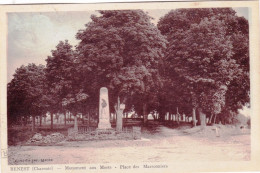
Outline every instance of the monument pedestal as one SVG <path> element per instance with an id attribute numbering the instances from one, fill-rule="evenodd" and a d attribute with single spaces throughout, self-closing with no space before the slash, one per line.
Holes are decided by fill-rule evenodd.
<path id="1" fill-rule="evenodd" d="M 111 127 L 111 125 L 109 119 L 99 119 L 98 128 L 99 129 L 110 129 Z"/>

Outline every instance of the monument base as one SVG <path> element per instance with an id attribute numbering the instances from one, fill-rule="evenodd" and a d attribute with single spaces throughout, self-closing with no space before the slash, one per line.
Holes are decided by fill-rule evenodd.
<path id="1" fill-rule="evenodd" d="M 111 129 L 111 125 L 109 119 L 100 119 L 98 125 L 98 129 Z"/>
<path id="2" fill-rule="evenodd" d="M 68 137 L 67 140 L 70 141 L 83 141 L 102 140 L 132 140 L 141 139 L 141 127 L 132 127 L 132 129 L 120 131 L 119 132 L 112 128 L 110 129 L 100 129 L 98 128 L 93 131 L 88 131 L 80 133 L 68 133 Z"/>

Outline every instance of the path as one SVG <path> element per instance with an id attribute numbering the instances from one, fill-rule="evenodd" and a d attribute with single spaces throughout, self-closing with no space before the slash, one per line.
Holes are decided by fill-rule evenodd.
<path id="1" fill-rule="evenodd" d="M 43 164 L 50 163 L 54 164 L 83 163 L 113 163 L 148 162 L 157 162 L 188 161 L 219 161 L 250 160 L 250 134 L 231 136 L 227 138 L 218 137 L 212 138 L 195 137 L 193 136 L 180 134 L 180 130 L 171 129 L 160 125 L 159 127 L 151 131 L 145 131 L 142 133 L 143 139 L 135 141 L 129 140 L 93 141 L 67 142 L 60 143 L 60 146 L 13 146 L 9 148 L 9 162 L 12 164 L 32 164 L 32 159 L 36 160 L 33 164 Z"/>

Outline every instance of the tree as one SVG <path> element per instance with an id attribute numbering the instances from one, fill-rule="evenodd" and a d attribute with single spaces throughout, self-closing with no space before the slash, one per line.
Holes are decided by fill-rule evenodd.
<path id="1" fill-rule="evenodd" d="M 239 64 L 240 69 L 240 73 L 237 73 L 235 78 L 231 81 L 228 89 L 226 95 L 225 101 L 226 103 L 224 108 L 220 115 L 221 115 L 220 120 L 225 123 L 225 122 L 230 123 L 236 114 L 238 116 L 238 109 L 242 109 L 244 105 L 249 105 L 250 99 L 250 90 L 249 57 L 249 27 L 248 22 L 245 18 L 241 17 L 231 16 L 233 17 L 229 17 L 229 23 L 228 21 L 229 30 L 228 35 L 230 35 L 233 43 L 233 49 L 234 53 L 232 58 L 235 59 L 237 64 Z"/>
<path id="2" fill-rule="evenodd" d="M 205 113 L 218 114 L 222 111 L 226 101 L 226 93 L 235 85 L 229 84 L 242 75 L 248 72 L 241 70 L 241 64 L 237 61 L 242 61 L 245 65 L 248 61 L 248 57 L 242 54 L 247 54 L 247 41 L 244 42 L 243 46 L 238 46 L 239 42 L 235 41 L 239 38 L 245 38 L 247 34 L 239 35 L 242 29 L 244 34 L 247 28 L 245 20 L 236 16 L 234 10 L 227 8 L 220 8 L 216 9 L 183 9 L 173 10 L 159 21 L 158 26 L 162 33 L 167 36 L 169 43 L 166 54 L 167 70 L 175 74 L 174 78 L 182 78 L 182 83 L 185 83 L 187 90 L 185 93 L 191 93 L 190 96 L 194 108 L 198 108 L 201 119 L 205 120 Z M 239 99 L 247 101 L 245 97 Z M 241 30 L 234 33 L 233 30 Z M 200 123 L 205 125 L 205 121 Z M 242 79 L 246 79 L 245 75 Z M 179 82 L 179 80 L 175 80 L 175 82 Z M 234 29 L 237 27 L 241 29 Z"/>
<path id="3" fill-rule="evenodd" d="M 111 10 L 107 11 L 100 11 L 101 17 L 91 16 L 92 21 L 86 25 L 86 29 L 78 32 L 76 36 L 80 41 L 77 50 L 84 82 L 85 89 L 88 91 L 90 97 L 98 104 L 98 89 L 104 86 L 108 87 L 110 101 L 116 104 L 119 96 L 126 104 L 126 110 L 129 109 L 134 105 L 136 111 L 141 112 L 142 110 L 146 122 L 148 113 L 154 106 L 156 101 L 155 100 L 160 84 L 160 77 L 158 73 L 159 64 L 162 60 L 164 47 L 166 49 L 166 41 L 157 28 L 150 21 L 151 17 L 141 10 Z M 112 109 L 114 105 L 110 104 Z"/>
<path id="4" fill-rule="evenodd" d="M 79 65 L 77 59 L 76 55 L 71 46 L 66 39 L 65 42 L 60 41 L 55 50 L 52 50 L 52 56 L 49 56 L 46 61 L 47 61 L 46 71 L 47 83 L 49 89 L 50 103 L 49 111 L 51 112 L 51 128 L 53 128 L 53 114 L 56 113 L 63 112 L 65 116 L 65 109 L 66 109 L 73 113 L 74 117 L 83 109 L 79 110 L 84 106 L 80 103 L 87 98 L 87 94 L 83 91 L 80 80 L 80 71 L 78 71 L 77 66 Z M 66 118 L 65 121 L 66 123 Z"/>
<path id="5" fill-rule="evenodd" d="M 44 67 L 43 65 L 28 64 L 27 67 L 23 65 L 15 71 L 14 77 L 8 85 L 8 121 L 12 121 L 19 116 L 24 116 L 28 117 L 32 116 L 32 130 L 35 131 L 35 117 L 43 113 L 46 105 L 42 102 L 44 99 L 45 91 L 45 83 L 46 81 Z"/>

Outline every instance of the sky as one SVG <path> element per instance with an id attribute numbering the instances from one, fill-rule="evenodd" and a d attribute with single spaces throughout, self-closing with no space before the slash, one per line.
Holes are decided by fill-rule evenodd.
<path id="1" fill-rule="evenodd" d="M 76 33 L 81 29 L 85 29 L 85 24 L 91 21 L 90 16 L 93 14 L 98 15 L 98 11 L 86 11 L 82 12 L 47 12 L 39 13 L 41 12 L 25 13 L 8 13 L 8 37 L 7 60 L 7 67 L 8 71 L 7 74 L 7 78 L 8 82 L 10 82 L 16 69 L 22 65 L 26 65 L 30 63 L 41 64 L 46 65 L 45 59 L 51 55 L 51 50 L 54 50 L 57 44 L 61 41 L 68 40 L 71 45 L 75 46 L 78 42 L 75 37 Z M 155 25 L 159 21 L 160 17 L 162 17 L 171 10 L 155 9 L 157 10 L 145 10 L 148 14 L 154 18 L 152 21 Z M 234 8 L 236 11 L 238 16 L 243 16 L 248 20 L 248 8 Z"/>

